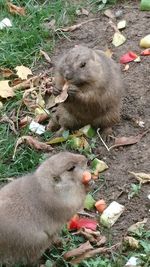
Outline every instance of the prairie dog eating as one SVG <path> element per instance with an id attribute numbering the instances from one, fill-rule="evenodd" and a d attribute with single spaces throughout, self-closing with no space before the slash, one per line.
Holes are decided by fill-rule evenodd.
<path id="1" fill-rule="evenodd" d="M 53 131 L 60 128 L 74 130 L 89 124 L 96 128 L 100 128 L 103 132 L 107 132 L 113 125 L 119 122 L 120 118 L 120 114 L 121 100 L 123 88 L 123 84 L 119 67 L 116 63 L 103 52 L 99 50 L 95 50 L 84 46 L 78 45 L 71 49 L 61 57 L 57 64 L 55 74 L 54 95 L 59 95 L 62 91 L 63 86 L 66 82 L 69 84 L 68 93 L 68 97 L 65 102 L 59 104 L 47 128 Z"/>
<path id="2" fill-rule="evenodd" d="M 64 223 L 65 223 L 82 207 L 86 192 L 84 185 L 82 183 L 82 176 L 84 171 L 87 167 L 87 161 L 84 156 L 75 154 L 68 152 L 60 152 L 46 160 L 38 167 L 36 171 L 19 178 L 5 186 L 0 191 L 0 263 L 10 264 L 10 266 L 17 263 L 30 264 L 35 263 L 42 254 L 51 244 L 56 233 L 58 233 Z"/>

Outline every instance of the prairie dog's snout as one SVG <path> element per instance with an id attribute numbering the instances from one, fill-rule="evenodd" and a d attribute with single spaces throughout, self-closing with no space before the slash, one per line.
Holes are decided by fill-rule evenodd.
<path id="1" fill-rule="evenodd" d="M 35 172 L 19 178 L 4 187 L 0 190 L 0 215 L 0 263 L 10 263 L 11 265 L 19 263 L 28 264 L 34 263 L 51 244 L 56 234 L 61 228 L 76 212 L 82 208 L 86 193 L 86 189 L 82 182 L 83 173 L 86 168 L 87 170 L 87 161 L 84 156 L 68 152 L 60 152 L 47 159 L 39 166 Z"/>

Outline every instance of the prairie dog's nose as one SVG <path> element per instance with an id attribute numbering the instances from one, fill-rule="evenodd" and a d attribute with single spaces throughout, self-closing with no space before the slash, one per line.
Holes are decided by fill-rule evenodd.
<path id="1" fill-rule="evenodd" d="M 73 76 L 72 72 L 68 70 L 66 71 L 65 72 L 64 76 L 67 80 L 71 80 Z"/>

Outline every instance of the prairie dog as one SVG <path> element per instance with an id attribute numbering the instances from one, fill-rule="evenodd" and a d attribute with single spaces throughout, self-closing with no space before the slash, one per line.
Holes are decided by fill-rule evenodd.
<path id="1" fill-rule="evenodd" d="M 55 78 L 55 83 L 53 92 L 55 96 L 61 93 L 63 86 L 66 81 L 70 84 L 68 91 L 68 96 L 67 100 L 59 105 L 47 128 L 53 131 L 60 128 L 74 130 L 89 124 L 96 128 L 100 128 L 102 131 L 106 132 L 116 123 L 120 121 L 120 114 L 121 100 L 123 85 L 120 72 L 119 67 L 112 59 L 107 57 L 104 52 L 98 50 L 94 50 L 84 46 L 78 45 L 68 51 L 59 61 L 56 67 Z"/>
<path id="2" fill-rule="evenodd" d="M 12 265 L 17 263 L 30 264 L 34 263 L 51 244 L 54 236 L 61 229 L 62 225 L 68 221 L 82 206 L 86 194 L 84 185 L 82 183 L 82 176 L 84 171 L 87 167 L 87 161 L 84 156 L 75 154 L 68 152 L 61 152 L 55 155 L 54 155 L 41 164 L 34 173 L 21 177 L 0 189 L 0 263 L 4 263 Z"/>

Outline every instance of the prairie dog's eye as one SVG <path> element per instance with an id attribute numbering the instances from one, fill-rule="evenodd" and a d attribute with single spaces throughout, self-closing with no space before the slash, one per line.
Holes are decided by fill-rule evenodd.
<path id="1" fill-rule="evenodd" d="M 86 63 L 87 62 L 81 62 L 80 64 L 80 68 L 81 68 L 85 67 Z"/>
<path id="2" fill-rule="evenodd" d="M 54 176 L 53 179 L 55 183 L 59 183 L 61 181 L 61 177 L 59 176 Z"/>
<path id="3" fill-rule="evenodd" d="M 74 170 L 75 168 L 75 166 L 73 166 L 66 171 L 69 171 L 70 172 Z"/>

